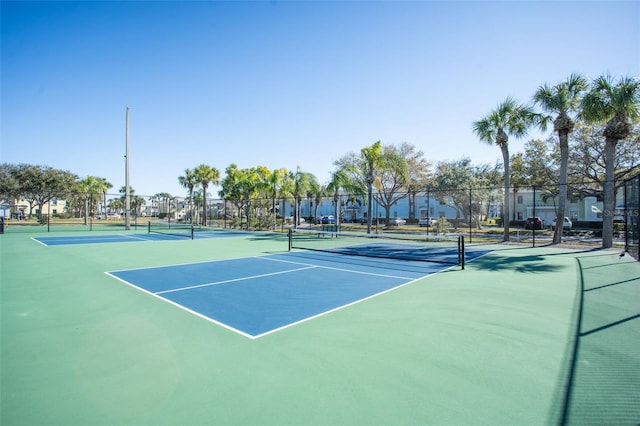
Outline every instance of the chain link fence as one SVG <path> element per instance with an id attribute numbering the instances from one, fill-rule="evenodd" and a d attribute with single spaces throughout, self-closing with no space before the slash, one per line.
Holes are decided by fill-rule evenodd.
<path id="1" fill-rule="evenodd" d="M 214 227 L 253 230 L 283 230 L 289 227 L 328 227 L 365 232 L 371 222 L 371 232 L 402 232 L 452 234 L 466 235 L 469 242 L 510 240 L 508 241 L 542 244 L 551 242 L 558 204 L 558 187 L 551 186 L 510 187 L 506 195 L 503 187 L 432 189 L 415 192 L 386 192 L 374 190 L 372 204 L 368 205 L 366 195 L 342 193 L 324 197 L 308 194 L 298 198 L 257 198 L 234 200 L 207 198 L 206 203 L 202 198 L 174 197 L 164 193 L 151 196 L 132 195 L 130 199 L 130 228 L 135 229 L 146 227 L 149 220 L 155 220 L 202 224 Z M 88 197 L 84 194 L 70 194 L 39 206 L 20 201 L 9 207 L 11 213 L 5 220 L 7 232 L 32 231 L 36 228 L 52 232 L 59 230 L 115 230 L 125 230 L 125 202 L 123 194 L 109 194 Z M 565 213 L 563 242 L 599 246 L 602 242 L 603 203 L 599 196 L 568 191 Z M 638 177 L 627 181 L 618 192 L 614 222 L 614 244 L 638 248 Z M 509 233 L 504 231 L 508 223 Z"/>
<path id="2" fill-rule="evenodd" d="M 624 199 L 625 237 L 625 250 L 637 260 L 640 259 L 639 249 L 640 243 L 640 173 L 627 180 L 623 183 Z"/>

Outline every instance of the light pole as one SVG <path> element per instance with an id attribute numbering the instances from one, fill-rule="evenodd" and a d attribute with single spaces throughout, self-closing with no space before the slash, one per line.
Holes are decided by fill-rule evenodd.
<path id="1" fill-rule="evenodd" d="M 129 172 L 129 106 L 126 109 L 126 142 L 125 165 L 125 229 L 130 231 L 130 195 Z"/>

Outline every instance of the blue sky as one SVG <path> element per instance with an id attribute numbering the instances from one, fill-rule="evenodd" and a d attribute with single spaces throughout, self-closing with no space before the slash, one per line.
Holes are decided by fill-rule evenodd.
<path id="1" fill-rule="evenodd" d="M 233 162 L 240 167 L 299 168 L 315 174 L 321 183 L 328 181 L 335 160 L 379 140 L 386 144 L 409 143 L 424 151 L 432 163 L 469 157 L 476 163 L 494 163 L 501 160 L 499 149 L 480 142 L 471 130 L 472 122 L 483 117 L 509 95 L 525 103 L 542 83 L 556 84 L 575 71 L 591 79 L 607 73 L 617 76 L 640 76 L 640 2 L 593 1 L 487 2 L 438 1 L 316 2 L 257 1 L 251 2 L 1 2 L 1 162 L 41 164 L 71 171 L 81 176 L 103 176 L 113 185 L 112 193 L 124 185 L 125 110 L 130 107 L 130 183 L 139 196 L 162 192 L 185 195 L 176 178 L 202 162 L 219 169 L 221 173 Z M 521 150 L 525 140 L 510 140 L 512 154 Z M 530 137 L 546 137 L 549 133 L 531 132 Z"/>

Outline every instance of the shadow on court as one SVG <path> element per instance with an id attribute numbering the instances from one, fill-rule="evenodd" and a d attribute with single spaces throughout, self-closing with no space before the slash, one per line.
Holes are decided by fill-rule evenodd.
<path id="1" fill-rule="evenodd" d="M 640 424 L 640 405 L 637 400 L 640 393 L 640 352 L 638 344 L 640 340 L 640 264 L 628 258 L 622 258 L 610 253 L 608 258 L 593 256 L 577 258 L 581 276 L 579 309 L 573 353 L 565 394 L 562 424 Z"/>
<path id="2" fill-rule="evenodd" d="M 484 270 L 499 272 L 500 271 L 516 271 L 522 273 L 546 273 L 559 271 L 563 267 L 548 262 L 546 255 L 533 255 L 517 257 L 506 256 L 494 253 L 491 257 L 483 257 L 473 260 L 474 267 Z"/>

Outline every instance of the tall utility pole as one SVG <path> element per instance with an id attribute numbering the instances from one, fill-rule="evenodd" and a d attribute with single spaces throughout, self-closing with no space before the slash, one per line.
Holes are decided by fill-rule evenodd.
<path id="1" fill-rule="evenodd" d="M 125 164 L 125 229 L 130 231 L 130 194 L 129 171 L 129 106 L 126 109 L 126 141 Z"/>

